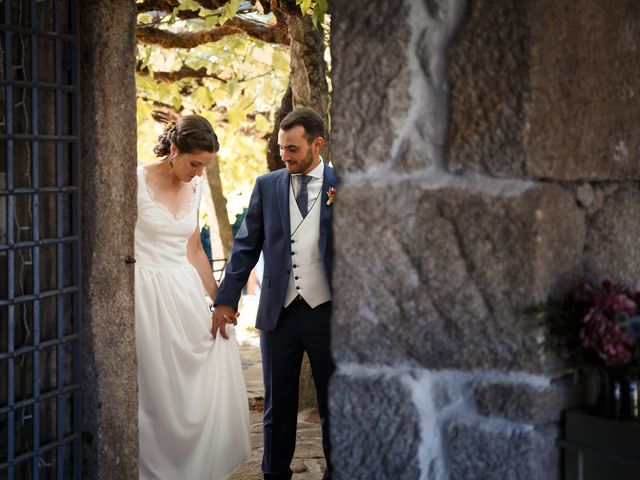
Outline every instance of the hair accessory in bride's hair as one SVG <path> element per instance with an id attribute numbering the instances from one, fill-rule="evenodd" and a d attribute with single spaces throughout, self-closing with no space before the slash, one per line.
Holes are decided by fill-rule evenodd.
<path id="1" fill-rule="evenodd" d="M 175 122 L 173 121 L 167 121 L 165 124 L 165 130 L 164 128 L 165 133 L 168 133 L 175 129 Z"/>

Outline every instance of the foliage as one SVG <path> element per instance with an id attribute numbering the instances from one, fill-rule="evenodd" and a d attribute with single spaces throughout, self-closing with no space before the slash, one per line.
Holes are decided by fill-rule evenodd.
<path id="1" fill-rule="evenodd" d="M 209 119 L 217 133 L 222 147 L 218 155 L 222 182 L 230 220 L 246 205 L 255 177 L 266 171 L 266 139 L 273 128 L 274 116 L 288 85 L 289 67 L 288 47 L 263 42 L 243 34 L 224 37 L 215 43 L 204 44 L 192 49 L 166 49 L 153 45 L 137 44 L 138 70 L 146 74 L 137 76 L 138 105 L 138 155 L 141 162 L 145 163 L 155 160 L 152 151 L 158 137 L 162 131 L 162 120 L 184 114 L 197 113 Z M 182 0 L 173 13 L 156 12 L 140 14 L 137 21 L 142 24 L 154 23 L 175 33 L 198 31 L 223 22 L 236 15 L 241 1 L 230 1 L 215 11 L 202 8 L 194 0 Z M 205 73 L 198 78 L 182 78 L 172 82 L 162 81 L 162 74 L 166 72 L 178 72 L 186 68 Z M 199 10 L 200 17 L 182 20 L 176 17 L 178 10 Z"/>
<path id="2" fill-rule="evenodd" d="M 318 28 L 318 25 L 322 25 L 324 21 L 326 12 L 328 11 L 328 0 L 296 0 L 296 4 L 300 7 L 302 13 L 307 14 L 312 16 L 312 21 L 315 28 Z"/>
<path id="3" fill-rule="evenodd" d="M 549 330 L 550 336 L 547 346 L 556 350 L 577 366 L 631 367 L 640 365 L 640 317 L 638 307 L 640 300 L 640 284 L 633 289 L 617 284 L 605 278 L 600 285 L 584 282 L 571 292 L 560 302 L 552 302 L 538 310 Z"/>

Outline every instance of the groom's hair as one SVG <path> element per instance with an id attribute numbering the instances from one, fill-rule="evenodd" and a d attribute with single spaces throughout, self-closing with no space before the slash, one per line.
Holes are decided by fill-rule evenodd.
<path id="1" fill-rule="evenodd" d="M 279 126 L 281 130 L 286 131 L 297 126 L 302 126 L 305 130 L 305 136 L 309 144 L 319 137 L 324 137 L 324 122 L 322 118 L 317 112 L 310 108 L 296 108 L 284 117 Z"/>

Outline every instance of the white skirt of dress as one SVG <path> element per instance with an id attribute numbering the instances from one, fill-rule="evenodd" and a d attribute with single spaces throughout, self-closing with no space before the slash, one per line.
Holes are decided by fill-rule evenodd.
<path id="1" fill-rule="evenodd" d="M 140 479 L 188 479 L 217 480 L 225 478 L 238 466 L 246 461 L 251 452 L 248 404 L 239 352 L 233 326 L 228 327 L 229 340 L 224 340 L 219 334 L 215 340 L 210 333 L 211 317 L 198 274 L 191 264 L 172 268 L 159 268 L 136 265 L 135 293 L 136 337 L 139 390 L 139 467 Z"/>

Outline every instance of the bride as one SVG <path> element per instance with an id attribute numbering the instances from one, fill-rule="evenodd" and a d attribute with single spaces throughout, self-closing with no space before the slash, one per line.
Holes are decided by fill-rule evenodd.
<path id="1" fill-rule="evenodd" d="M 218 480 L 226 477 L 250 455 L 248 403 L 234 328 L 227 329 L 227 339 L 210 335 L 211 317 L 205 295 L 215 299 L 217 288 L 209 262 L 200 242 L 198 216 L 203 170 L 213 159 L 219 148 L 218 140 L 209 122 L 199 115 L 180 117 L 176 123 L 167 125 L 153 152 L 163 160 L 138 168 L 137 219 L 135 234 L 136 267 L 135 272 L 135 312 L 139 391 L 139 479 L 170 479 Z M 235 324 L 235 318 L 225 318 L 228 323 Z"/>

